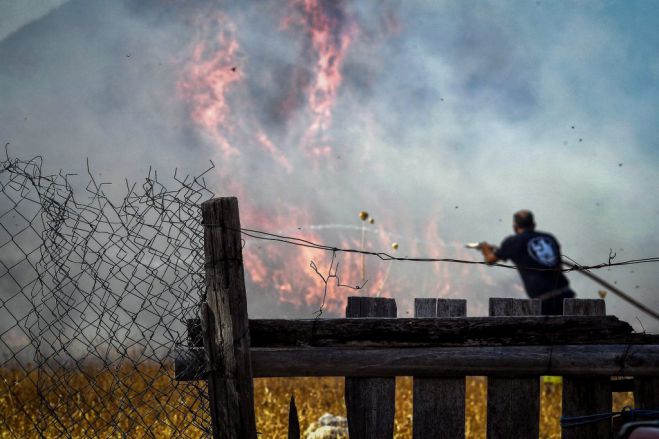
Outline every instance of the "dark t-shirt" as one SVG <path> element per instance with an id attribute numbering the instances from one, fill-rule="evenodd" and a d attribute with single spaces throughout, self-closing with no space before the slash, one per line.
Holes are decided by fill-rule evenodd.
<path id="1" fill-rule="evenodd" d="M 525 288 L 529 297 L 534 298 L 544 293 L 568 286 L 568 281 L 561 271 L 561 259 L 560 246 L 557 240 L 550 234 L 536 231 L 525 231 L 520 234 L 513 235 L 506 238 L 495 252 L 498 259 L 505 260 L 510 259 L 517 266 Z"/>

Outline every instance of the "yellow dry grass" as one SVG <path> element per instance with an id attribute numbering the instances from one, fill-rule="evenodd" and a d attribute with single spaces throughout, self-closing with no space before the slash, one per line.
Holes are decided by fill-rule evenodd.
<path id="1" fill-rule="evenodd" d="M 172 380 L 173 371 L 153 363 L 124 363 L 106 368 L 83 366 L 73 369 L 53 368 L 29 368 L 27 372 L 18 368 L 0 368 L 0 438 L 31 438 L 36 437 L 53 438 L 70 437 L 79 438 L 186 437 L 197 438 L 204 437 L 203 431 L 198 427 L 204 409 L 193 384 L 177 383 Z"/>
<path id="2" fill-rule="evenodd" d="M 326 378 L 255 379 L 255 401 L 257 417 L 257 428 L 267 438 L 286 438 L 288 415 L 288 404 L 291 395 L 295 395 L 299 415 L 301 430 L 304 431 L 310 423 L 316 421 L 323 413 L 328 412 L 334 415 L 346 416 L 344 400 L 343 378 Z M 486 379 L 482 377 L 468 377 L 466 383 L 466 420 L 465 424 L 466 438 L 475 439 L 486 438 Z M 544 439 L 560 438 L 560 425 L 562 388 L 560 384 L 542 383 L 540 437 Z M 398 377 L 396 385 L 396 409 L 394 438 L 399 439 L 408 439 L 412 437 L 412 379 L 408 377 Z M 615 393 L 613 408 L 619 411 L 622 407 L 633 405 L 633 397 L 631 393 Z"/>
<path id="3" fill-rule="evenodd" d="M 117 438 L 134 437 L 204 437 L 205 433 L 200 425 L 208 422 L 195 384 L 176 383 L 172 380 L 173 372 L 167 367 L 143 363 L 139 365 L 123 364 L 110 370 L 87 367 L 71 370 L 58 369 L 46 371 L 11 369 L 0 369 L 0 438 L 39 437 L 56 438 L 64 436 Z M 255 402 L 258 430 L 263 438 L 285 438 L 287 433 L 288 405 L 290 396 L 295 394 L 302 432 L 325 412 L 345 416 L 343 378 L 321 378 L 255 379 Z M 471 377 L 467 379 L 466 428 L 467 438 L 485 438 L 486 418 L 486 380 L 481 377 Z M 540 438 L 560 438 L 561 384 L 542 383 Z M 397 380 L 396 402 L 395 439 L 412 438 L 412 379 L 400 376 Z M 614 394 L 614 411 L 633 404 L 631 394 Z"/>

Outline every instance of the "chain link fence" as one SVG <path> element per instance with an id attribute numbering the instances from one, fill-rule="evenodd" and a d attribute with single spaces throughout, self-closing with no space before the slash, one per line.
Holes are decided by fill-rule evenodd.
<path id="1" fill-rule="evenodd" d="M 205 381 L 180 382 L 174 381 L 174 358 L 187 342 L 185 321 L 196 316 L 204 286 L 202 229 L 199 204 L 213 195 L 206 185 L 204 175 L 182 178 L 175 174 L 168 189 L 151 170 L 141 185 L 126 184 L 118 197 L 114 193 L 118 188 L 98 182 L 90 171 L 84 187 L 73 184 L 82 178 L 64 174 L 44 175 L 41 158 L 23 160 L 7 156 L 0 164 L 0 437 L 207 437 L 209 420 Z"/>

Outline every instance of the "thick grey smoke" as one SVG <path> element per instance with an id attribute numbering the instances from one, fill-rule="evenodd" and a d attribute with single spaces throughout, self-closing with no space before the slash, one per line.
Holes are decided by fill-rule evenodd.
<path id="1" fill-rule="evenodd" d="M 19 30 L 33 21 L 37 20 L 68 1 L 69 0 L 23 0 L 19 1 L 13 0 L 0 0 L 0 11 L 3 11 L 0 15 L 0 41 L 12 33 Z"/>
<path id="2" fill-rule="evenodd" d="M 497 243 L 510 231 L 511 214 L 520 207 L 534 210 L 540 228 L 559 236 L 565 254 L 582 263 L 606 262 L 611 248 L 619 260 L 656 255 L 659 202 L 647 192 L 657 185 L 656 129 L 651 102 L 633 82 L 630 33 L 614 25 L 595 1 L 574 8 L 525 2 L 464 4 L 460 2 L 381 2 L 371 5 L 360 2 L 333 2 L 322 11 L 332 21 L 334 37 L 348 32 L 353 36 L 341 69 L 343 77 L 332 110 L 331 125 L 314 134 L 313 143 L 329 145 L 332 152 L 313 162 L 301 147 L 313 116 L 305 90 L 313 80 L 318 56 L 304 27 L 310 20 L 298 6 L 284 6 L 280 3 L 125 1 L 114 2 L 73 0 L 0 40 L 0 140 L 22 156 L 43 155 L 49 168 L 82 172 L 86 156 L 103 179 L 120 184 L 124 177 L 137 180 L 152 166 L 166 173 L 177 167 L 188 173 L 204 169 L 211 158 L 221 170 L 213 182 L 218 193 L 242 187 L 241 205 L 272 218 L 290 215 L 289 205 L 305 211 L 304 222 L 287 224 L 289 234 L 321 224 L 361 226 L 356 213 L 366 209 L 400 244 L 400 255 L 423 256 L 434 250 L 448 257 L 479 257 L 459 250 L 458 243 L 483 239 Z M 223 157 L 212 135 L 191 120 L 191 104 L 181 91 L 195 42 L 204 34 L 203 17 L 222 11 L 233 25 L 240 48 L 236 61 L 243 79 L 227 93 L 233 131 L 220 131 L 242 153 L 237 158 Z M 471 314 L 484 314 L 487 296 L 524 296 L 516 274 L 508 270 L 400 265 L 391 267 L 388 280 L 404 317 L 414 296 L 468 297 Z M 658 309 L 656 267 L 615 268 L 601 275 Z M 253 286 L 250 313 L 255 316 L 308 315 L 318 306 L 314 297 L 298 307 L 278 303 L 279 295 Z M 659 329 L 658 324 L 609 294 L 608 311 L 636 324 L 636 315 L 647 330 Z M 317 233 L 326 242 L 360 244 L 360 231 L 328 229 Z M 260 145 L 253 133 L 260 128 L 292 167 L 290 172 Z M 569 276 L 581 297 L 597 297 L 598 287 L 574 274 Z M 368 274 L 374 277 L 388 269 L 386 264 L 368 260 Z M 216 22 L 216 33 L 226 31 L 226 22 Z M 327 254 L 316 261 L 328 264 Z M 292 15 L 292 24 L 282 25 Z"/>

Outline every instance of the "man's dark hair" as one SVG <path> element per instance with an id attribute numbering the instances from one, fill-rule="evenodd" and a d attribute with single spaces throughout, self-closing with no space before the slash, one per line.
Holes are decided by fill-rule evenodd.
<path id="1" fill-rule="evenodd" d="M 522 229 L 533 229 L 535 226 L 534 218 L 532 212 L 529 210 L 520 210 L 514 214 L 513 218 L 514 224 L 518 227 Z"/>

